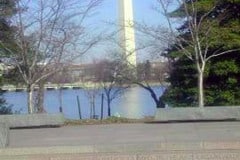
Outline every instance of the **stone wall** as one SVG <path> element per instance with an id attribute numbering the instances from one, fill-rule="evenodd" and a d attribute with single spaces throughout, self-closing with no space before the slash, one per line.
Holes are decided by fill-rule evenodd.
<path id="1" fill-rule="evenodd" d="M 16 115 L 1 115 L 0 117 L 0 121 L 1 123 L 5 123 L 11 128 L 16 128 L 29 127 L 33 127 L 50 126 L 60 126 L 64 124 L 65 119 L 63 115 L 63 114 L 58 113 L 60 114 L 34 114 Z"/>
<path id="2" fill-rule="evenodd" d="M 240 106 L 233 106 L 229 107 L 225 106 L 227 107 L 206 107 L 202 108 L 194 107 L 184 107 L 170 108 L 163 108 L 157 109 L 157 111 L 155 115 L 155 120 L 158 121 L 184 121 L 211 120 L 240 120 Z"/>
<path id="3" fill-rule="evenodd" d="M 0 148 L 6 147 L 8 145 L 9 139 L 9 129 L 8 125 L 4 123 L 0 123 Z"/>

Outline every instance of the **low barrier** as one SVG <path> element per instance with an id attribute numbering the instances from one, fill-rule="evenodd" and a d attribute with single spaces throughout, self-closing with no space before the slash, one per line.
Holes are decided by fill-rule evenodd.
<path id="1" fill-rule="evenodd" d="M 8 145 L 9 139 L 9 129 L 8 125 L 4 123 L 0 123 L 0 148 L 6 147 Z"/>
<path id="2" fill-rule="evenodd" d="M 58 113 L 60 114 L 36 114 L 16 115 L 0 115 L 0 148 L 3 148 L 7 146 L 9 141 L 9 129 L 12 128 L 23 128 L 42 127 L 46 127 L 44 126 L 53 127 L 58 127 L 64 124 L 65 120 L 63 114 Z"/>
<path id="3" fill-rule="evenodd" d="M 212 107 L 206 107 L 202 108 L 196 107 L 187 107 L 165 108 L 161 108 L 157 109 L 157 111 L 155 115 L 155 121 L 202 121 L 221 120 L 240 120 L 240 106 L 222 107 L 223 106 L 219 107 L 216 106 Z"/>
<path id="4" fill-rule="evenodd" d="M 63 125 L 65 120 L 64 115 L 60 113 L 58 114 L 34 114 L 16 115 L 1 115 L 0 118 L 0 122 L 3 123 L 7 124 L 9 127 L 10 128 L 21 128 L 36 127 L 51 126 L 55 127 Z"/>

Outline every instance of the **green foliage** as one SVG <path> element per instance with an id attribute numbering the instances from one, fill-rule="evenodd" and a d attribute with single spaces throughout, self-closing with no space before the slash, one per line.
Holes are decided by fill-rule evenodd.
<path id="1" fill-rule="evenodd" d="M 209 105 L 239 105 L 240 103 L 240 90 L 239 92 L 240 84 L 240 52 L 234 52 L 229 54 L 223 55 L 214 59 L 210 62 L 211 66 L 209 69 L 210 74 L 205 79 L 206 93 L 205 93 L 208 106 Z"/>
<path id="2" fill-rule="evenodd" d="M 240 0 L 233 1 L 229 0 L 200 0 L 193 3 L 197 7 L 198 15 L 199 17 L 207 12 L 215 6 L 215 8 L 211 11 L 206 19 L 202 22 L 199 35 L 202 43 L 208 42 L 209 47 L 207 55 L 210 55 L 216 51 L 220 52 L 233 49 L 240 48 Z M 235 51 L 233 52 L 216 57 L 208 61 L 204 74 L 205 105 L 213 106 L 224 105 L 240 105 L 240 51 Z M 170 86 L 163 96 L 166 103 L 172 106 L 195 106 L 197 99 L 197 72 L 195 63 L 184 56 L 184 54 L 173 45 L 169 50 L 167 57 L 173 60 L 172 63 L 173 68 L 169 78 Z M 179 35 L 181 38 L 189 40 L 189 32 L 186 32 L 188 28 L 187 21 L 182 26 L 178 28 L 181 34 Z M 182 5 L 180 8 L 173 12 L 175 17 L 184 17 L 184 10 Z M 185 48 L 192 52 L 191 47 L 185 44 Z M 191 13 L 190 4 L 189 6 L 189 10 Z"/>
<path id="3" fill-rule="evenodd" d="M 234 60 L 223 60 L 225 61 L 220 61 L 215 64 L 212 66 L 212 70 L 213 74 L 220 76 L 222 76 L 226 75 L 230 72 L 234 73 L 238 73 L 239 71 L 239 69 L 237 65 Z"/>
<path id="4" fill-rule="evenodd" d="M 18 0 L 1 0 L 0 3 L 0 58 L 5 58 L 10 56 L 9 51 L 8 53 L 8 48 L 12 48 L 10 49 L 16 48 L 16 46 L 14 38 L 14 30 L 15 30 L 14 26 L 11 25 L 11 17 L 17 12 L 16 5 L 16 1 Z M 7 104 L 5 100 L 2 96 L 3 93 L 0 89 L 0 114 L 12 114 L 12 107 Z M 1 74 L 0 79 L 0 84 L 1 86 L 3 82 L 3 78 Z"/>
<path id="5" fill-rule="evenodd" d="M 12 107 L 10 106 L 6 106 L 0 105 L 0 115 L 12 114 L 13 112 L 12 111 Z M 2 103 L 2 100 L 0 100 L 0 103 Z"/>
<path id="6" fill-rule="evenodd" d="M 183 107 L 188 106 L 195 106 L 197 102 L 197 87 L 196 89 L 197 83 L 197 71 L 192 61 L 185 57 L 181 57 L 181 58 L 173 62 L 172 61 L 173 68 L 170 74 L 170 76 L 168 80 L 171 84 L 171 85 L 166 91 L 163 96 L 163 99 L 168 105 L 173 106 L 179 106 Z"/>
<path id="7" fill-rule="evenodd" d="M 227 105 L 240 105 L 240 52 L 234 52 L 234 53 L 223 55 L 214 59 L 210 61 L 206 68 L 204 75 L 205 97 L 205 101 L 206 105 L 210 106 Z M 174 66 L 169 78 L 171 85 L 165 93 L 163 97 L 165 102 L 166 102 L 171 106 L 182 106 L 180 107 L 189 106 L 197 106 L 197 72 L 194 66 L 194 63 L 186 58 L 182 58 L 173 63 Z"/>
<path id="8" fill-rule="evenodd" d="M 11 19 L 14 14 L 16 14 L 17 11 L 16 6 L 16 1 L 18 0 L 4 0 L 0 1 L 0 43 L 0 53 L 1 57 L 5 57 L 8 56 L 9 53 L 7 49 L 5 48 L 11 48 L 12 50 L 16 50 L 17 47 L 16 46 L 14 38 L 15 28 L 15 27 L 11 25 Z"/>
<path id="9" fill-rule="evenodd" d="M 16 4 L 18 0 L 3 0 L 1 1 L 0 2 L 0 58 L 1 58 L 0 62 L 2 62 L 6 64 L 9 62 L 13 55 L 13 54 L 17 53 L 18 48 L 16 42 L 15 37 L 16 31 L 16 27 L 12 25 L 11 19 L 17 12 L 18 11 L 16 5 Z M 17 81 L 19 80 L 19 76 L 16 76 L 16 71 L 14 68 L 13 70 L 5 72 L 3 72 L 3 77 L 7 76 L 3 83 L 9 83 L 11 80 L 11 83 L 14 79 Z"/>
<path id="10" fill-rule="evenodd" d="M 12 84 L 17 86 L 19 85 L 23 85 L 24 83 L 24 81 L 21 75 L 20 75 L 17 67 L 13 68 L 10 70 L 4 73 L 3 72 L 2 78 L 3 76 L 2 80 L 3 78 L 2 83 L 5 84 Z"/>
<path id="11" fill-rule="evenodd" d="M 12 114 L 13 113 L 12 108 L 12 106 L 7 104 L 5 100 L 2 96 L 3 92 L 4 91 L 0 90 L 0 115 L 7 114 Z"/>

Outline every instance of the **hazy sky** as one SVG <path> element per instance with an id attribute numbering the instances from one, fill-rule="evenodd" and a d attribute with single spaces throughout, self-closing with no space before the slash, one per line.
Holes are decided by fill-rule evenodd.
<path id="1" fill-rule="evenodd" d="M 117 30 L 117 25 L 119 21 L 119 17 L 118 2 L 119 0 L 102 0 L 103 2 L 98 6 L 94 10 L 84 21 L 84 26 L 88 33 L 90 33 L 92 36 L 101 33 L 105 36 Z M 151 26 L 154 26 L 167 24 L 166 19 L 159 13 L 153 8 L 158 6 L 157 0 L 133 0 L 134 21 L 147 24 Z M 89 62 L 95 59 L 100 59 L 103 57 L 105 58 L 107 54 L 116 49 L 116 45 L 112 44 L 108 41 L 101 41 L 101 43 L 84 56 L 77 60 L 77 62 L 81 61 L 85 62 Z M 149 51 L 145 50 L 140 50 L 142 51 L 137 51 L 137 60 L 144 60 L 149 59 L 149 54 L 148 56 Z M 146 44 L 144 41 L 149 39 L 136 33 L 135 39 L 136 37 L 137 45 L 136 43 L 137 48 L 143 44 Z M 30 1 L 32 6 L 34 6 L 34 2 L 36 3 L 37 1 Z M 152 42 L 148 41 L 150 44 L 154 44 Z M 142 44 L 139 46 L 140 41 Z M 29 0 L 23 0 L 24 2 Z M 159 44 L 157 41 L 157 47 Z M 85 1 L 80 1 L 83 2 Z"/>
<path id="2" fill-rule="evenodd" d="M 158 18 L 159 14 L 153 8 L 156 4 L 156 0 L 133 0 L 134 14 L 134 16 L 135 20 L 140 21 L 144 20 L 147 21 L 148 21 L 148 23 L 154 24 L 158 23 L 162 21 L 161 18 Z M 104 0 L 101 6 L 99 6 L 98 11 L 99 14 L 98 15 L 99 19 L 112 21 L 117 20 L 118 12 L 118 1 L 120 0 Z"/>
<path id="3" fill-rule="evenodd" d="M 118 0 L 103 0 L 103 3 L 97 8 L 92 16 L 87 20 L 88 26 L 91 26 L 96 32 L 101 31 L 107 32 L 108 31 L 114 29 L 113 25 L 108 24 L 111 23 L 117 23 L 118 21 Z M 156 0 L 133 0 L 134 20 L 138 22 L 142 22 L 146 23 L 150 25 L 155 25 L 166 24 L 166 21 L 162 15 L 152 8 L 155 6 L 156 8 Z M 108 43 L 104 43 L 106 44 L 102 44 L 96 48 L 89 54 L 86 56 L 88 61 L 95 58 L 103 57 L 104 53 L 105 55 L 111 47 Z M 144 59 L 142 58 L 149 55 L 142 55 L 141 53 L 141 57 L 137 52 L 138 56 L 138 59 Z M 139 36 L 135 38 L 139 39 Z"/>

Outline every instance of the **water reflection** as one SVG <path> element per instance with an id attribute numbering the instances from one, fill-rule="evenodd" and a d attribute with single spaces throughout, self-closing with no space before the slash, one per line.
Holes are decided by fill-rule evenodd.
<path id="1" fill-rule="evenodd" d="M 150 116 L 154 115 L 156 108 L 154 102 L 151 97 L 149 93 L 145 90 L 141 88 L 137 87 L 129 88 L 122 97 L 114 100 L 112 103 L 112 115 L 120 115 L 121 117 L 134 118 L 142 118 L 145 116 Z M 89 100 L 84 90 L 80 89 L 75 90 L 70 89 L 64 90 L 62 92 L 63 112 L 66 118 L 75 119 L 79 119 L 78 109 L 77 104 L 77 96 L 79 96 L 81 105 L 82 117 L 85 119 L 90 117 L 90 105 Z M 4 95 L 8 103 L 13 105 L 13 110 L 22 110 L 22 113 L 27 113 L 27 96 L 26 92 L 6 92 Z M 59 99 L 59 95 L 58 90 L 51 90 L 45 92 L 45 103 L 44 101 L 45 108 L 48 113 L 55 113 L 59 112 L 59 106 L 60 108 Z M 96 105 L 96 114 L 100 116 L 101 108 L 101 90 L 95 99 Z M 158 94 L 162 95 L 163 88 L 159 86 L 154 87 L 154 89 Z M 104 112 L 103 114 L 105 118 L 107 115 L 107 105 L 104 101 Z"/>
<path id="2" fill-rule="evenodd" d="M 119 109 L 120 115 L 127 118 L 137 118 L 142 116 L 142 111 L 141 102 L 141 97 L 140 92 L 141 94 L 140 88 L 129 88 L 123 97 L 122 100 L 119 105 L 122 106 Z"/>

